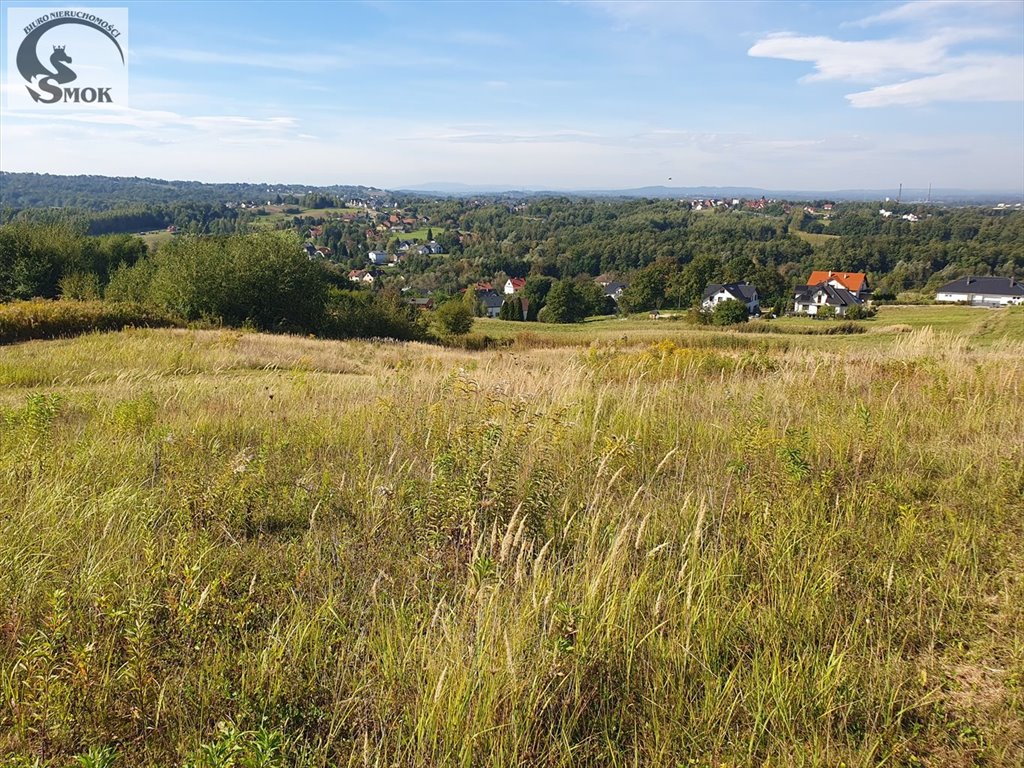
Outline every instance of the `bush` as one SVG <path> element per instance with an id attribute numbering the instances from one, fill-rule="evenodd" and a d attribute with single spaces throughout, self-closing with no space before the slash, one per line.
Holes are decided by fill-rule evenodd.
<path id="1" fill-rule="evenodd" d="M 426 337 L 425 324 L 420 311 L 398 297 L 388 293 L 377 294 L 370 291 L 331 289 L 328 296 L 324 321 L 319 331 L 328 338 L 390 338 L 402 340 L 420 340 Z"/>
<path id="2" fill-rule="evenodd" d="M 110 298 L 127 298 L 146 303 L 189 320 L 216 319 L 230 326 L 248 325 L 260 330 L 313 332 L 323 324 L 328 281 L 323 267 L 310 261 L 294 241 L 272 233 L 258 235 L 174 240 L 150 259 L 143 259 L 131 267 L 116 272 L 107 293 Z"/>
<path id="3" fill-rule="evenodd" d="M 474 318 L 472 312 L 465 302 L 453 300 L 445 303 L 433 313 L 433 319 L 442 336 L 452 336 L 466 334 L 471 330 Z"/>
<path id="4" fill-rule="evenodd" d="M 742 301 L 732 299 L 717 303 L 712 312 L 712 324 L 719 326 L 735 325 L 746 322 L 749 316 L 747 307 Z"/>
<path id="5" fill-rule="evenodd" d="M 74 336 L 94 331 L 112 331 L 130 327 L 171 327 L 184 325 L 181 321 L 163 313 L 137 305 L 96 301 L 54 300 L 37 299 L 32 301 L 14 302 L 0 305 L 0 345 L 35 339 L 45 339 Z"/>
<path id="6" fill-rule="evenodd" d="M 864 305 L 854 305 L 847 310 L 845 316 L 849 320 L 860 320 L 872 318 L 877 314 L 877 309 Z"/>

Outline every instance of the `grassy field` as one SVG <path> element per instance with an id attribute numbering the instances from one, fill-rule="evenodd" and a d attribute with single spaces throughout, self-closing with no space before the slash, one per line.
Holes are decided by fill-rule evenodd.
<path id="1" fill-rule="evenodd" d="M 821 332 L 841 322 L 803 317 L 786 317 L 768 322 L 768 328 L 775 333 L 754 333 L 746 331 L 743 326 L 727 330 L 706 326 L 697 326 L 687 322 L 685 311 L 667 310 L 655 321 L 646 313 L 632 316 L 592 318 L 581 324 L 516 323 L 494 319 L 477 319 L 473 330 L 498 338 L 525 336 L 529 340 L 556 345 L 588 345 L 594 341 L 653 341 L 668 337 L 684 343 L 703 345 L 756 343 L 749 340 L 759 339 L 766 345 L 799 345 L 832 349 L 847 347 L 870 349 L 887 346 L 909 332 L 926 329 L 953 334 L 974 345 L 1024 342 L 1024 307 L 994 310 L 972 307 L 929 305 L 925 306 L 881 306 L 876 317 L 856 323 L 865 330 L 862 334 L 839 336 L 801 335 L 801 331 Z"/>
<path id="2" fill-rule="evenodd" d="M 172 240 L 174 235 L 165 229 L 144 232 L 139 235 L 146 243 L 150 251 L 154 251 L 160 246 Z"/>
<path id="3" fill-rule="evenodd" d="M 794 229 L 790 229 L 791 233 L 804 240 L 814 246 L 822 245 L 830 241 L 839 239 L 840 235 L 833 235 L 825 233 L 810 233 Z"/>
<path id="4" fill-rule="evenodd" d="M 0 764 L 7 766 L 205 767 L 294 766 L 1019 766 L 1024 758 L 1024 348 L 1018 314 L 932 307 L 883 310 L 865 335 L 824 337 L 669 329 L 665 321 L 611 320 L 540 330 L 509 348 L 473 353 L 417 344 L 324 341 L 222 331 L 136 330 L 0 347 Z M 579 345 L 543 347 L 559 334 Z"/>
<path id="5" fill-rule="evenodd" d="M 326 218 L 332 216 L 339 216 L 346 213 L 356 213 L 365 212 L 361 209 L 344 207 L 340 208 L 325 208 L 321 209 L 301 208 L 299 213 L 285 213 L 283 209 L 299 206 L 276 206 L 272 205 L 263 207 L 267 211 L 267 215 L 257 217 L 253 222 L 253 226 L 259 229 L 273 229 L 279 222 L 290 221 L 296 217 L 305 217 Z"/>

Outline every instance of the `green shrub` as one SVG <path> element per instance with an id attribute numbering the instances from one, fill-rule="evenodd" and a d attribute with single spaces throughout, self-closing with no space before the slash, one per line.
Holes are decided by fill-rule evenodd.
<path id="1" fill-rule="evenodd" d="M 318 331 L 327 338 L 390 338 L 402 340 L 419 340 L 426 337 L 425 323 L 421 312 L 397 296 L 387 292 L 375 293 L 370 291 L 331 289 L 328 296 L 323 323 Z"/>
<path id="2" fill-rule="evenodd" d="M 0 345 L 22 341 L 74 336 L 93 331 L 107 331 L 120 330 L 127 327 L 170 327 L 184 325 L 181 321 L 166 313 L 134 304 L 95 301 L 53 300 L 37 299 L 32 301 L 16 302 L 0 305 Z"/>
<path id="3" fill-rule="evenodd" d="M 433 320 L 442 336 L 456 336 L 466 334 L 471 330 L 473 323 L 473 313 L 464 301 L 448 301 L 433 312 Z"/>
<path id="4" fill-rule="evenodd" d="M 715 325 L 722 326 L 733 325 L 744 323 L 748 320 L 749 315 L 747 307 L 743 302 L 735 299 L 730 299 L 725 301 L 720 302 L 713 308 L 711 321 Z"/>

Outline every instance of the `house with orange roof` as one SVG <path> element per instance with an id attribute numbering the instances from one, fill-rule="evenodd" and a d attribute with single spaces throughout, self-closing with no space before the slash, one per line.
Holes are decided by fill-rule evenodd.
<path id="1" fill-rule="evenodd" d="M 826 282 L 835 288 L 844 289 L 852 293 L 859 299 L 865 300 L 870 292 L 866 274 L 859 272 L 848 272 L 816 270 L 812 272 L 807 282 L 807 286 L 816 286 Z"/>
<path id="2" fill-rule="evenodd" d="M 825 307 L 831 307 L 834 314 L 840 317 L 844 316 L 851 307 L 862 305 L 869 297 L 870 293 L 866 276 L 862 273 L 830 271 L 812 271 L 807 284 L 798 288 L 795 295 L 794 312 L 798 314 L 816 315 Z"/>

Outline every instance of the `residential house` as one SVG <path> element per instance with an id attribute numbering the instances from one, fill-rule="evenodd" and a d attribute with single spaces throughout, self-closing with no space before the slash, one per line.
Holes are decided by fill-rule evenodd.
<path id="1" fill-rule="evenodd" d="M 1024 284 L 1015 278 L 1001 277 L 979 277 L 969 276 L 948 283 L 940 288 L 935 297 L 936 302 L 952 302 L 969 304 L 974 306 L 1001 307 L 1011 305 L 1024 305 Z"/>
<path id="2" fill-rule="evenodd" d="M 499 315 L 501 307 L 504 302 L 504 298 L 491 288 L 482 290 L 478 288 L 475 292 L 478 301 L 483 305 L 487 317 L 491 318 L 495 318 Z"/>
<path id="3" fill-rule="evenodd" d="M 617 303 L 620 299 L 624 290 L 628 288 L 628 284 L 615 281 L 601 282 L 605 295 L 611 298 Z"/>
<path id="4" fill-rule="evenodd" d="M 375 251 L 377 250 L 368 252 L 368 258 L 371 263 L 375 265 L 385 265 L 391 263 L 393 259 L 393 256 L 383 251 Z"/>
<path id="5" fill-rule="evenodd" d="M 831 282 L 821 282 L 815 285 L 809 285 L 798 287 L 795 297 L 794 312 L 799 314 L 816 315 L 826 306 L 833 308 L 836 316 L 840 317 L 845 315 L 850 307 L 864 304 L 863 300 L 850 290 L 842 287 L 837 287 Z"/>
<path id="6" fill-rule="evenodd" d="M 504 285 L 504 293 L 507 295 L 511 295 L 516 293 L 524 288 L 526 280 L 522 278 L 509 278 Z"/>
<path id="7" fill-rule="evenodd" d="M 351 270 L 348 274 L 349 280 L 353 282 L 360 282 L 372 285 L 375 280 L 375 276 L 372 271 L 364 270 Z"/>
<path id="8" fill-rule="evenodd" d="M 807 282 L 807 286 L 813 286 L 827 282 L 835 288 L 841 288 L 853 293 L 861 302 L 870 298 L 870 289 L 865 273 L 816 270 L 812 272 Z"/>
<path id="9" fill-rule="evenodd" d="M 709 284 L 706 288 L 703 295 L 702 307 L 706 309 L 712 309 L 720 303 L 729 300 L 736 300 L 742 302 L 747 308 L 749 314 L 759 314 L 759 299 L 756 287 L 748 282 L 742 283 L 720 284 Z"/>

